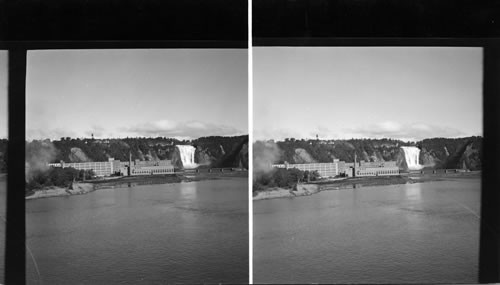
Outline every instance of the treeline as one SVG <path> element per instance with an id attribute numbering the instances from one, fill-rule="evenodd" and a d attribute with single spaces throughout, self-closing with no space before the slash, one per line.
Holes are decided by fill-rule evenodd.
<path id="1" fill-rule="evenodd" d="M 472 136 L 473 137 L 461 138 L 441 138 L 425 139 L 418 144 L 423 150 L 431 155 L 444 163 L 439 167 L 448 168 L 456 168 L 460 159 L 468 147 L 474 150 L 474 151 L 468 154 L 468 161 L 479 162 L 479 169 L 482 155 L 482 137 Z"/>
<path id="2" fill-rule="evenodd" d="M 294 162 L 296 155 L 295 149 L 300 148 L 308 152 L 316 162 L 330 162 L 335 158 L 348 162 L 354 162 L 354 152 L 358 159 L 370 160 L 370 157 L 375 156 L 386 161 L 391 160 L 395 160 L 400 146 L 413 146 L 417 144 L 410 142 L 405 142 L 400 140 L 386 139 L 361 139 L 339 140 L 297 140 L 293 138 L 288 138 L 283 141 L 275 142 L 282 151 L 282 156 L 278 163 L 282 163 L 285 161 Z"/>
<path id="3" fill-rule="evenodd" d="M 83 139 L 66 137 L 59 140 L 52 141 L 57 151 L 54 162 L 62 160 L 66 162 L 82 160 L 78 158 L 78 154 L 73 154 L 72 149 L 77 148 L 87 157 L 89 161 L 104 161 L 111 157 L 121 161 L 125 161 L 129 159 L 129 152 L 132 156 L 132 159 L 149 160 L 160 159 L 158 160 L 170 159 L 173 149 L 176 144 L 188 144 L 190 141 L 181 141 L 174 139 L 158 137 L 156 138 L 134 138 L 112 139 Z"/>
<path id="4" fill-rule="evenodd" d="M 95 175 L 92 170 L 78 170 L 70 167 L 66 168 L 54 167 L 50 167 L 50 168 L 43 170 L 32 172 L 26 184 L 26 193 L 30 192 L 36 189 L 41 189 L 45 187 L 55 186 L 60 187 L 70 187 L 73 181 L 80 181 L 91 180 Z"/>
<path id="5" fill-rule="evenodd" d="M 287 188 L 287 189 L 296 187 L 297 183 L 314 181 L 319 178 L 319 173 L 316 171 L 311 172 L 309 171 L 302 171 L 298 169 L 294 168 L 288 169 L 280 168 L 276 168 L 269 172 L 260 174 L 255 179 L 253 185 L 253 191 L 259 191 L 274 187 Z"/>
<path id="6" fill-rule="evenodd" d="M 203 152 L 212 157 L 216 158 L 214 165 L 216 167 L 238 167 L 241 162 L 243 167 L 248 169 L 248 150 L 243 147 L 248 144 L 248 135 L 241 135 L 243 136 L 224 137 L 218 136 L 202 137 L 192 141 L 192 145 L 200 148 Z"/>
<path id="7" fill-rule="evenodd" d="M 227 137 L 217 136 L 201 137 L 192 141 L 192 145 L 196 147 L 200 147 L 208 154 L 214 157 L 222 157 L 231 153 L 234 153 L 239 147 L 240 149 L 242 143 L 248 142 L 248 134 L 243 136 L 239 136 Z"/>
<path id="8" fill-rule="evenodd" d="M 405 142 L 400 140 L 386 139 L 361 139 L 339 140 L 297 140 L 293 138 L 288 138 L 283 141 L 274 142 L 279 148 L 280 152 L 274 163 L 283 163 L 286 161 L 292 163 L 301 163 L 297 149 L 303 149 L 310 155 L 311 159 L 317 162 L 330 162 L 335 158 L 348 162 L 354 162 L 354 154 L 356 154 L 358 160 L 373 161 L 396 161 L 400 155 L 400 146 L 416 146 L 422 149 L 421 155 L 425 155 L 432 158 L 439 163 L 436 167 L 459 168 L 460 161 L 462 161 L 466 158 L 469 169 L 481 169 L 482 145 L 482 137 L 472 136 L 474 137 L 456 138 L 435 138 L 427 139 L 417 142 Z M 467 148 L 472 150 L 465 154 Z"/>
<path id="9" fill-rule="evenodd" d="M 162 137 L 150 138 L 143 137 L 116 139 L 85 139 L 65 137 L 58 140 L 36 140 L 26 143 L 26 149 L 27 161 L 37 160 L 40 155 L 48 158 L 48 162 L 57 162 L 61 161 L 68 162 L 101 161 L 105 161 L 109 158 L 114 158 L 121 161 L 128 161 L 130 152 L 133 160 L 137 159 L 142 160 L 159 160 L 172 159 L 176 145 L 191 145 L 200 146 L 214 157 L 220 160 L 223 157 L 234 153 L 236 149 L 241 148 L 241 142 L 246 139 L 248 142 L 248 136 L 237 136 L 235 137 L 204 137 L 192 141 L 188 140 L 179 140 L 171 138 Z"/>

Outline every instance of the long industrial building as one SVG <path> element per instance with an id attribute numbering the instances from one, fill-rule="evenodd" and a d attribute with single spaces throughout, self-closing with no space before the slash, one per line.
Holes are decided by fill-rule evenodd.
<path id="1" fill-rule="evenodd" d="M 71 167 L 80 170 L 93 170 L 94 174 L 99 177 L 108 176 L 115 174 L 118 174 L 124 176 L 149 175 L 168 174 L 173 174 L 175 171 L 173 166 L 170 160 L 152 161 L 141 161 L 137 160 L 133 161 L 131 159 L 127 162 L 123 162 L 119 160 L 115 160 L 109 157 L 108 161 L 98 162 L 66 163 L 62 161 L 59 163 L 49 163 L 48 165 L 52 167 L 60 167 L 64 168 Z"/>
<path id="2" fill-rule="evenodd" d="M 342 174 L 350 177 L 357 176 L 355 177 L 378 176 L 388 176 L 399 175 L 400 173 L 395 161 L 375 162 L 366 162 L 362 160 L 358 164 L 356 161 L 352 163 L 347 163 L 338 159 L 334 159 L 333 162 L 327 163 L 318 163 L 296 164 L 290 164 L 286 162 L 283 164 L 275 164 L 271 167 L 280 168 L 287 168 L 285 169 L 295 168 L 304 171 L 317 171 L 321 177 L 334 177 Z"/>

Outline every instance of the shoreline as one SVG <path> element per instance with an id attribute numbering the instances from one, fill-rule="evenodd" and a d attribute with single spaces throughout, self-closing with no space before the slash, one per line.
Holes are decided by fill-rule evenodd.
<path id="1" fill-rule="evenodd" d="M 32 195 L 25 196 L 25 200 L 29 200 L 45 198 L 70 196 L 77 195 L 81 195 L 100 190 L 105 189 L 126 188 L 141 185 L 148 185 L 169 184 L 185 182 L 191 182 L 222 179 L 233 178 L 248 178 L 248 171 L 232 171 L 234 172 L 214 173 L 190 173 L 163 175 L 157 175 L 122 177 L 113 177 L 95 180 L 91 180 L 84 182 L 75 182 L 72 187 L 76 189 L 71 190 L 67 187 L 62 187 L 52 186 L 42 189 L 34 190 Z"/>
<path id="2" fill-rule="evenodd" d="M 393 176 L 366 177 L 334 179 L 330 180 L 313 182 L 301 184 L 297 184 L 297 192 L 290 189 L 275 187 L 260 191 L 254 192 L 253 200 L 256 201 L 283 198 L 292 198 L 312 195 L 324 191 L 331 191 L 346 190 L 366 187 L 370 187 L 405 184 L 422 183 L 436 181 L 444 181 L 452 179 L 461 179 L 473 177 L 481 177 L 481 172 L 471 172 L 465 173 L 440 175 L 432 174 L 428 175 L 412 176 L 407 175 Z M 299 191 L 299 187 L 301 189 L 310 189 Z"/>
<path id="3" fill-rule="evenodd" d="M 321 191 L 319 185 L 309 184 L 297 184 L 296 189 L 297 190 L 281 188 L 277 187 L 271 188 L 271 190 L 267 191 L 266 190 L 257 192 L 257 195 L 252 198 L 254 200 L 265 200 L 281 198 L 291 198 L 305 196 L 309 196 L 317 193 Z"/>
<path id="4" fill-rule="evenodd" d="M 25 200 L 39 199 L 43 198 L 58 197 L 66 196 L 79 195 L 86 194 L 91 192 L 96 191 L 96 186 L 91 183 L 82 183 L 75 182 L 73 185 L 73 190 L 65 187 L 61 187 L 53 186 L 43 189 L 37 190 L 31 195 L 25 197 Z"/>

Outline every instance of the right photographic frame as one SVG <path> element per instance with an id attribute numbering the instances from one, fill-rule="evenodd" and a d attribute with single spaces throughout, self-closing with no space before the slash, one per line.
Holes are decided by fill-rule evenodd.
<path id="1" fill-rule="evenodd" d="M 484 169 L 483 96 L 493 86 L 485 84 L 484 49 L 479 45 L 467 46 L 451 45 L 366 46 L 366 40 L 363 46 L 308 45 L 302 46 L 296 42 L 288 46 L 255 46 L 253 50 L 253 282 L 261 283 L 478 283 L 481 270 L 487 276 L 480 260 L 489 258 L 483 251 L 488 244 L 486 235 L 481 234 L 482 202 L 485 198 Z"/>

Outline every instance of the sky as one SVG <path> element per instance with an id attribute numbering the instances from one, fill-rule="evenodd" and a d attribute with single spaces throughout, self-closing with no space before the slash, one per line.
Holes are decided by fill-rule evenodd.
<path id="1" fill-rule="evenodd" d="M 253 118 L 254 140 L 294 138 L 315 138 L 317 134 L 320 139 L 389 138 L 413 141 L 435 137 L 460 137 L 476 135 L 482 136 L 482 48 L 458 47 L 253 47 Z"/>
<path id="2" fill-rule="evenodd" d="M 8 52 L 4 50 L 0 50 L 0 139 L 4 139 L 8 137 L 8 95 L 7 82 L 8 84 Z"/>
<path id="3" fill-rule="evenodd" d="M 93 133 L 95 138 L 146 137 L 169 137 L 183 139 L 193 139 L 204 136 L 219 135 L 235 135 L 248 134 L 248 80 L 247 49 L 144 49 L 142 50 L 69 50 L 29 51 L 27 57 L 26 102 L 26 136 L 28 140 L 37 139 L 59 139 L 63 137 L 81 138 L 90 137 Z"/>

